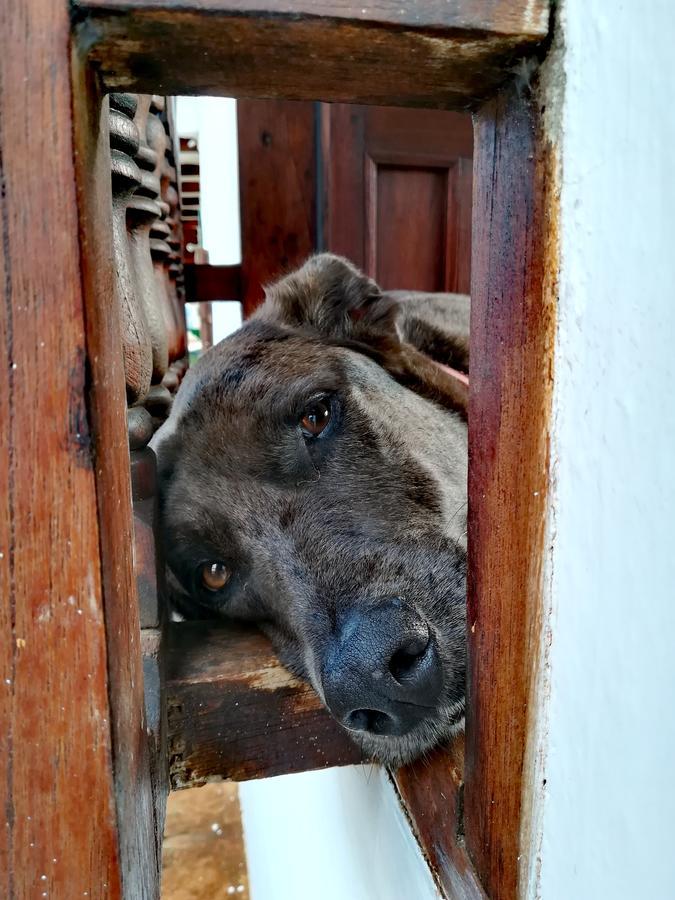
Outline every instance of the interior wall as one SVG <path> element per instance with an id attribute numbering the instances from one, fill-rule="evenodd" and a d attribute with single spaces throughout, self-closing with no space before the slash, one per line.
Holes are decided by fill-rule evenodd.
<path id="1" fill-rule="evenodd" d="M 675 19 L 671 0 L 607 4 L 605 0 L 563 0 L 560 16 L 565 83 L 562 119 L 561 275 L 555 373 L 553 444 L 555 484 L 552 510 L 550 571 L 551 639 L 547 676 L 548 720 L 541 749 L 545 757 L 541 839 L 537 874 L 528 895 L 553 900 L 633 900 L 638 896 L 658 900 L 675 897 L 675 857 L 672 842 L 675 801 L 673 689 L 675 685 L 675 555 L 673 544 L 675 413 L 675 182 L 672 171 L 675 124 L 673 113 Z"/>
<path id="2" fill-rule="evenodd" d="M 242 807 L 251 897 L 255 900 L 422 900 L 438 900 L 439 895 L 386 773 L 379 766 L 362 766 L 305 773 L 240 784 L 240 802 Z"/>

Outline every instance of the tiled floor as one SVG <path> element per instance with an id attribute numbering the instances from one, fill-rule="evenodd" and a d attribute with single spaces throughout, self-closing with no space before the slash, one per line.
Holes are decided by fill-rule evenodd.
<path id="1" fill-rule="evenodd" d="M 198 788 L 172 793 L 168 803 L 163 852 L 162 900 L 248 900 L 249 894 L 244 845 L 237 785 L 225 783 L 215 783 Z"/>

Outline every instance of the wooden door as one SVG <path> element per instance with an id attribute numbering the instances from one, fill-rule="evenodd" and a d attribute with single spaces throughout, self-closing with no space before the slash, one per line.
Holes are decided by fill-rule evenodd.
<path id="1" fill-rule="evenodd" d="M 237 105 L 242 255 L 242 301 L 246 317 L 263 301 L 263 286 L 299 265 L 317 248 L 316 228 L 315 111 L 315 103 L 280 100 L 240 100 Z"/>
<path id="2" fill-rule="evenodd" d="M 387 289 L 408 289 L 470 293 L 472 166 L 472 126 L 470 114 L 443 111 L 359 106 L 347 104 L 322 104 L 322 162 L 324 177 L 324 240 L 326 248 L 349 258 Z"/>
<path id="3" fill-rule="evenodd" d="M 329 250 L 347 257 L 388 289 L 470 292 L 472 168 L 472 126 L 470 114 L 445 111 L 270 100 L 238 101 L 238 133 L 242 235 L 242 295 L 245 315 L 250 315 L 263 299 L 263 285 L 302 263 L 312 251 Z"/>

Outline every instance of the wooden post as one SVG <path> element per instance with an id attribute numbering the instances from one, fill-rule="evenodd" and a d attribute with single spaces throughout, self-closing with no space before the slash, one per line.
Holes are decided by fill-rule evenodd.
<path id="1" fill-rule="evenodd" d="M 534 709 L 531 701 L 538 672 L 542 613 L 544 538 L 549 470 L 548 430 L 553 371 L 552 353 L 557 269 L 557 191 L 554 153 L 542 126 L 541 102 L 536 91 L 515 81 L 480 109 L 475 125 L 469 444 L 469 587 L 467 616 L 469 651 L 464 821 L 467 848 L 490 900 L 512 900 L 518 896 L 519 868 L 529 844 L 522 800 L 532 789 L 533 766 L 526 767 L 526 752 Z"/>

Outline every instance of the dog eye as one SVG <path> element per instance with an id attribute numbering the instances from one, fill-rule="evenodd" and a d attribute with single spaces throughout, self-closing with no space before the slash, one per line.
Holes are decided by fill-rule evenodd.
<path id="1" fill-rule="evenodd" d="M 222 589 L 228 582 L 231 574 L 229 569 L 220 561 L 204 563 L 201 567 L 201 582 L 203 587 L 210 591 L 214 592 Z"/>
<path id="2" fill-rule="evenodd" d="M 330 402 L 326 399 L 317 399 L 310 402 L 304 411 L 300 420 L 300 425 L 305 435 L 309 437 L 317 437 L 323 432 L 330 421 L 331 415 L 331 411 Z"/>

